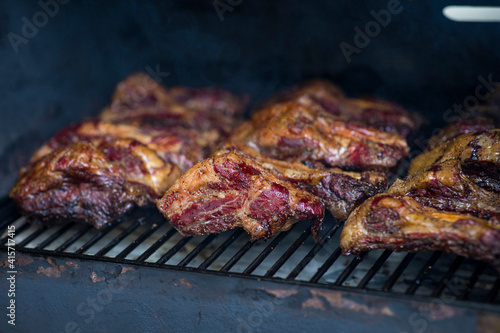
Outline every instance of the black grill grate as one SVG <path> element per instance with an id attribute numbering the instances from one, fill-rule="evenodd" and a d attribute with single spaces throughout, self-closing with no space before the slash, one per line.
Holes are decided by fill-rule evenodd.
<path id="1" fill-rule="evenodd" d="M 317 244 L 311 237 L 308 222 L 295 224 L 290 231 L 281 233 L 266 242 L 252 242 L 242 230 L 234 230 L 222 234 L 184 238 L 154 209 L 137 209 L 125 215 L 102 230 L 97 230 L 89 226 L 69 223 L 46 228 L 31 225 L 18 213 L 10 200 L 2 199 L 0 203 L 0 242 L 2 250 L 6 250 L 6 232 L 9 225 L 16 225 L 16 250 L 27 253 L 144 265 L 167 269 L 186 270 L 261 279 L 269 279 L 286 283 L 294 283 L 341 289 L 357 290 L 400 297 L 422 297 L 431 300 L 445 295 L 465 304 L 491 304 L 496 311 L 500 311 L 499 302 L 500 277 L 497 271 L 484 263 L 441 252 L 399 253 L 387 250 L 374 251 L 355 257 L 342 257 L 338 242 L 341 226 L 331 218 L 326 220 L 324 233 Z"/>

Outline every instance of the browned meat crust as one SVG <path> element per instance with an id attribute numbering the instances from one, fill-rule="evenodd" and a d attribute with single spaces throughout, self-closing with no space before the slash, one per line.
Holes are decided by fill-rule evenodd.
<path id="1" fill-rule="evenodd" d="M 281 179 L 251 158 L 238 152 L 227 152 L 205 160 L 199 163 L 182 175 L 157 203 L 158 208 L 182 235 L 195 235 L 217 233 L 240 226 L 251 235 L 252 239 L 265 239 L 281 231 L 288 230 L 296 221 L 312 219 L 312 232 L 316 236 L 322 224 L 324 213 L 324 207 L 320 199 L 304 191 L 297 188 L 290 183 Z"/>
<path id="2" fill-rule="evenodd" d="M 344 255 L 372 249 L 381 248 L 400 250 L 441 250 L 488 261 L 499 268 L 500 263 L 500 128 L 487 131 L 465 134 L 448 141 L 416 158 L 410 174 L 404 181 L 397 181 L 387 192 L 369 199 L 354 211 L 347 221 L 341 236 L 341 245 Z"/>
<path id="3" fill-rule="evenodd" d="M 100 118 L 73 125 L 59 132 L 35 153 L 29 165 L 21 170 L 18 181 L 10 195 L 30 221 L 46 223 L 68 220 L 89 223 L 100 228 L 135 205 L 146 205 L 161 196 L 181 173 L 208 156 L 229 134 L 238 123 L 245 106 L 245 98 L 238 97 L 218 88 L 202 88 L 196 89 L 178 88 L 166 89 L 145 74 L 138 73 L 130 76 L 118 85 L 110 107 L 103 111 Z"/>
<path id="4" fill-rule="evenodd" d="M 399 105 L 395 103 L 375 98 L 365 98 L 357 99 L 347 98 L 339 87 L 326 80 L 315 79 L 293 88 L 279 93 L 274 96 L 264 103 L 262 108 L 268 107 L 279 103 L 293 101 L 300 103 L 310 108 L 320 108 L 335 117 L 336 120 L 354 122 L 364 126 L 368 126 L 382 131 L 399 134 L 404 138 L 421 127 L 422 121 L 418 115 L 409 112 Z"/>

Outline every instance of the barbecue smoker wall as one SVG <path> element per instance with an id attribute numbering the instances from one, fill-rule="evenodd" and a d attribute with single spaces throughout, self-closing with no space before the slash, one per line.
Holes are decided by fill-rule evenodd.
<path id="1" fill-rule="evenodd" d="M 499 24 L 458 23 L 447 20 L 440 11 L 451 1 L 355 1 L 231 1 L 232 5 L 225 1 L 84 1 L 43 0 L 6 2 L 0 3 L 1 77 L 0 155 L 3 162 L 0 167 L 0 192 L 5 194 L 13 184 L 17 171 L 27 160 L 36 147 L 64 125 L 96 114 L 108 101 L 114 85 L 128 74 L 135 71 L 151 71 L 166 85 L 180 84 L 189 86 L 220 85 L 238 92 L 247 92 L 255 102 L 276 90 L 310 77 L 322 76 L 334 79 L 350 94 L 372 94 L 394 100 L 409 108 L 422 112 L 434 124 L 443 122 L 443 113 L 472 94 L 480 76 L 500 81 L 497 62 L 500 56 Z"/>

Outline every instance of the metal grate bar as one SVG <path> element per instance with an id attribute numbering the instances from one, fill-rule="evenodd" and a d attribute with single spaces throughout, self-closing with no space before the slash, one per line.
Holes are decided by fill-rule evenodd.
<path id="1" fill-rule="evenodd" d="M 490 303 L 494 302 L 500 289 L 500 277 L 498 278 L 497 278 L 492 288 L 488 294 L 487 298 Z"/>
<path id="2" fill-rule="evenodd" d="M 177 266 L 184 267 L 188 264 L 210 243 L 218 236 L 216 235 L 212 234 L 208 236 L 185 257 Z"/>
<path id="3" fill-rule="evenodd" d="M 254 242 L 250 241 L 248 241 L 224 266 L 219 270 L 222 272 L 228 272 L 241 258 L 254 244 Z"/>
<path id="4" fill-rule="evenodd" d="M 114 229 L 120 222 L 119 220 L 113 222 L 104 229 L 97 233 L 93 238 L 88 241 L 77 250 L 73 253 L 78 254 L 82 254 L 103 237 Z"/>
<path id="5" fill-rule="evenodd" d="M 459 300 L 466 300 L 468 297 L 474 286 L 485 269 L 486 268 L 486 264 L 482 262 L 480 262 L 477 266 L 470 278 L 466 280 L 466 286 L 459 296 L 458 297 Z"/>
<path id="6" fill-rule="evenodd" d="M 438 297 L 442 292 L 445 288 L 447 284 L 458 269 L 459 267 L 462 263 L 464 259 L 464 257 L 460 256 L 458 256 L 453 262 L 447 272 L 441 280 L 437 287 L 434 290 L 431 295 L 433 297 Z"/>
<path id="7" fill-rule="evenodd" d="M 422 282 L 425 278 L 426 276 L 433 267 L 441 255 L 443 253 L 439 252 L 434 252 L 432 255 L 426 262 L 419 272 L 417 276 L 412 282 L 407 289 L 405 293 L 408 295 L 413 295 L 420 286 Z"/>
<path id="8" fill-rule="evenodd" d="M 72 227 L 75 225 L 72 223 L 66 223 L 65 225 L 60 228 L 49 237 L 42 242 L 38 244 L 35 248 L 36 249 L 42 249 L 46 247 Z"/>
<path id="9" fill-rule="evenodd" d="M 309 252 L 294 269 L 290 273 L 287 277 L 287 279 L 292 280 L 296 278 L 300 273 L 324 246 L 330 239 L 335 233 L 341 225 L 340 223 L 335 223 L 328 231 L 315 245 Z"/>
<path id="10" fill-rule="evenodd" d="M 119 235 L 114 238 L 114 239 L 99 250 L 95 255 L 96 256 L 102 256 L 104 255 L 125 238 L 129 235 L 141 225 L 143 224 L 143 220 L 142 219 L 138 219 L 133 223 L 125 230 Z"/>
<path id="11" fill-rule="evenodd" d="M 42 227 L 43 228 L 39 228 L 34 232 L 32 233 L 27 237 L 17 244 L 16 245 L 20 247 L 24 247 L 25 245 L 29 243 L 36 238 L 46 231 L 46 229 Z"/>
<path id="12" fill-rule="evenodd" d="M 24 224 L 17 228 L 16 229 L 15 231 L 17 236 L 19 234 L 22 232 L 27 229 L 31 226 L 30 223 L 26 222 Z M 7 240 L 8 238 L 8 236 L 3 237 L 5 238 L 0 239 L 0 244 L 4 244 Z M 19 244 L 16 244 L 16 246 L 19 246 Z"/>
<path id="13" fill-rule="evenodd" d="M 416 253 L 408 253 L 401 262 L 390 277 L 389 278 L 384 285 L 382 289 L 385 292 L 389 292 L 392 288 L 395 283 L 404 271 L 409 264 L 413 259 L 415 257 Z"/>
<path id="14" fill-rule="evenodd" d="M 287 234 L 282 232 L 269 243 L 266 247 L 254 260 L 243 272 L 243 274 L 251 274 L 267 257 L 281 241 L 286 235 Z"/>
<path id="15" fill-rule="evenodd" d="M 116 256 L 116 258 L 120 259 L 124 258 L 131 252 L 140 244 L 164 224 L 164 220 L 163 222 L 156 223 L 148 230 L 143 233 Z M 139 258 L 135 259 L 139 261 Z"/>
<path id="16" fill-rule="evenodd" d="M 63 251 L 71 245 L 80 238 L 86 233 L 93 228 L 91 225 L 86 225 L 83 229 L 76 233 L 69 239 L 67 240 L 57 248 L 55 250 L 56 252 L 60 252 Z"/>
<path id="17" fill-rule="evenodd" d="M 163 264 L 169 260 L 172 257 L 193 238 L 191 237 L 184 237 L 179 241 L 178 241 L 176 245 L 173 247 L 156 262 L 158 264 Z"/>
<path id="18" fill-rule="evenodd" d="M 237 229 L 234 233 L 209 256 L 204 262 L 200 264 L 198 268 L 201 269 L 206 269 L 216 260 L 236 239 L 240 237 L 242 233 L 241 229 Z"/>
<path id="19" fill-rule="evenodd" d="M 306 239 L 311 233 L 310 229 L 308 227 L 297 239 L 285 252 L 274 264 L 266 273 L 265 276 L 268 277 L 272 277 L 295 252 L 304 242 Z"/>
<path id="20" fill-rule="evenodd" d="M 358 284 L 356 288 L 365 288 L 368 283 L 370 282 L 373 277 L 380 269 L 390 256 L 393 252 L 392 250 L 385 250 L 382 254 L 368 271 L 363 278 Z"/>
<path id="21" fill-rule="evenodd" d="M 318 270 L 310 280 L 310 282 L 315 283 L 317 283 L 319 280 L 328 270 L 338 258 L 340 256 L 341 252 L 340 246 L 339 248 L 338 246 L 335 250 L 324 263 Z"/>
<path id="22" fill-rule="evenodd" d="M 363 252 L 352 260 L 347 267 L 337 279 L 334 284 L 334 285 L 338 286 L 342 285 L 345 281 L 352 273 L 359 263 L 365 258 L 368 253 L 369 252 Z"/>
<path id="23" fill-rule="evenodd" d="M 176 229 L 172 227 L 172 228 L 152 245 L 140 256 L 135 260 L 139 261 L 144 261 L 147 259 L 175 234 L 177 233 Z M 129 252 L 122 254 L 128 249 L 126 249 L 121 253 L 115 257 L 119 259 L 124 258 Z"/>

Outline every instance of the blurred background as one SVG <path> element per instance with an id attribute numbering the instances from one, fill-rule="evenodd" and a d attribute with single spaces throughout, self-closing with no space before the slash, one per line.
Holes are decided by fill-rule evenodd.
<path id="1" fill-rule="evenodd" d="M 0 1 L 0 196 L 5 195 L 13 184 L 18 170 L 29 158 L 33 151 L 60 128 L 73 122 L 96 115 L 108 103 L 116 83 L 132 72 L 139 71 L 157 72 L 165 85 L 205 86 L 212 85 L 222 86 L 238 93 L 248 93 L 254 104 L 277 90 L 305 79 L 319 76 L 332 79 L 342 87 L 349 96 L 372 95 L 393 100 L 412 110 L 421 112 L 434 127 L 446 122 L 443 115 L 456 104 L 462 104 L 467 96 L 474 95 L 480 76 L 500 82 L 500 23 L 467 23 L 450 21 L 442 14 L 443 8 L 454 1 L 331 1 L 182 0 L 176 1 L 131 0 L 85 1 L 66 0 L 14 1 Z M 376 21 L 373 12 L 388 11 L 388 5 L 399 10 L 384 27 Z M 373 29 L 361 45 L 358 31 L 365 32 L 367 25 Z M 341 46 L 347 44 L 357 49 L 346 58 Z M 482 5 L 495 5 L 500 1 L 483 1 Z M 460 1 L 461 5 L 474 2 Z"/>

